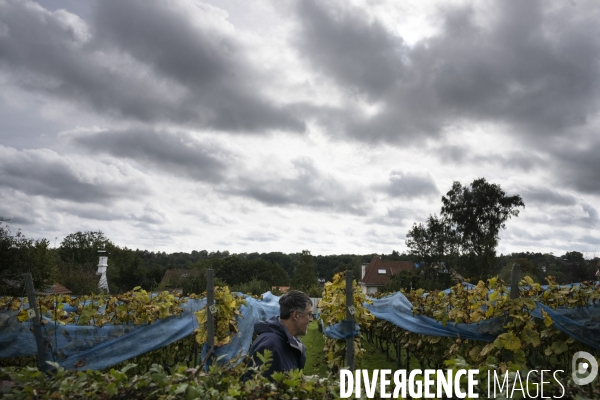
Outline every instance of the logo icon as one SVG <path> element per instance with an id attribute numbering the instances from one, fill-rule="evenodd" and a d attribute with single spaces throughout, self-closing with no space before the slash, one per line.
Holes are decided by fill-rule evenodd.
<path id="1" fill-rule="evenodd" d="M 584 351 L 580 351 L 575 353 L 572 359 L 572 377 L 575 384 L 580 385 L 586 385 L 590 383 L 595 379 L 598 374 L 598 364 L 595 358 L 589 353 Z M 582 359 L 586 361 L 577 362 Z"/>

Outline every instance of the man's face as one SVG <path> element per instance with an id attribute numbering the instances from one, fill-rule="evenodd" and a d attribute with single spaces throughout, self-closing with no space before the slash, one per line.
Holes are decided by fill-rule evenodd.
<path id="1" fill-rule="evenodd" d="M 297 313 L 296 326 L 296 334 L 293 336 L 302 336 L 307 334 L 308 327 L 309 323 L 313 320 L 312 311 L 312 305 L 309 305 L 303 312 L 297 311 L 294 312 Z"/>

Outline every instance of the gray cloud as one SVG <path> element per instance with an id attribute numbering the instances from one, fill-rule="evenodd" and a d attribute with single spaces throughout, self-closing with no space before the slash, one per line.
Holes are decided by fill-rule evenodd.
<path id="1" fill-rule="evenodd" d="M 579 240 L 584 243 L 587 244 L 596 246 L 597 247 L 590 249 L 593 251 L 591 252 L 596 252 L 600 249 L 600 237 L 596 237 L 588 235 L 583 235 Z M 597 252 L 596 254 L 597 257 Z"/>
<path id="2" fill-rule="evenodd" d="M 0 188 L 17 190 L 29 195 L 46 197 L 84 203 L 98 203 L 106 205 L 121 197 L 133 197 L 149 193 L 144 181 L 139 181 L 139 177 L 131 176 L 121 169 L 108 166 L 102 171 L 94 171 L 87 167 L 47 149 L 18 151 L 0 145 Z"/>
<path id="3" fill-rule="evenodd" d="M 391 171 L 388 183 L 384 185 L 374 185 L 374 188 L 385 192 L 392 197 L 408 198 L 436 196 L 440 193 L 433 179 L 430 174 L 424 175 L 411 173 L 407 173 L 400 171 Z"/>
<path id="4" fill-rule="evenodd" d="M 364 94 L 371 99 L 376 100 L 393 88 L 402 77 L 404 66 L 402 60 L 406 47 L 401 38 L 392 37 L 378 21 L 367 21 L 363 11 L 350 7 L 343 9 L 325 10 L 326 4 L 310 0 L 298 2 L 298 9 L 303 25 L 303 34 L 298 37 L 298 47 L 309 56 L 312 62 L 326 74 L 331 75 L 346 88 L 349 94 Z"/>
<path id="5" fill-rule="evenodd" d="M 585 146 L 557 146 L 553 151 L 555 158 L 555 172 L 561 184 L 582 192 L 592 194 L 600 194 L 600 142 Z"/>
<path id="6" fill-rule="evenodd" d="M 389 208 L 386 215 L 378 216 L 369 219 L 370 224 L 374 223 L 376 224 L 388 226 L 396 226 L 400 229 L 403 229 L 419 219 L 414 210 L 407 209 L 403 208 Z"/>
<path id="7" fill-rule="evenodd" d="M 2 206 L 0 209 L 0 217 L 4 218 L 4 223 L 8 225 L 21 226 L 27 226 L 34 225 L 37 219 L 31 215 L 21 214 L 7 206 Z"/>
<path id="8" fill-rule="evenodd" d="M 260 93 L 266 82 L 248 57 L 249 49 L 245 49 L 234 33 L 228 31 L 226 22 L 208 6 L 185 4 L 183 8 L 175 8 L 157 1 L 129 2 L 125 4 L 109 0 L 94 2 L 96 8 L 90 25 L 75 15 L 63 10 L 51 12 L 30 1 L 7 0 L 0 15 L 0 24 L 4 28 L 0 37 L 0 71 L 8 76 L 13 84 L 24 90 L 67 102 L 103 114 L 153 123 L 162 122 L 236 132 L 263 132 L 270 129 L 280 129 L 296 132 L 304 131 L 304 124 L 291 114 L 291 107 L 273 102 Z"/>
<path id="9" fill-rule="evenodd" d="M 263 231 L 255 231 L 257 230 L 249 232 L 244 232 L 237 235 L 238 240 L 248 242 L 275 242 L 279 240 L 280 236 L 276 234 Z"/>
<path id="10" fill-rule="evenodd" d="M 560 192 L 543 187 L 532 187 L 530 186 L 519 190 L 519 195 L 521 195 L 526 206 L 531 203 L 536 204 L 545 204 L 561 206 L 573 206 L 577 204 L 577 200 L 573 195 L 561 193 Z"/>
<path id="11" fill-rule="evenodd" d="M 261 94 L 261 85 L 267 84 L 250 60 L 250 49 L 245 48 L 222 18 L 222 13 L 204 3 L 183 4 L 177 9 L 162 2 L 134 1 L 124 4 L 118 1 L 98 1 L 95 18 L 96 28 L 100 38 L 128 53 L 169 79 L 175 81 L 189 90 L 189 98 L 177 106 L 183 106 L 189 101 L 194 107 L 194 112 L 201 115 L 202 121 L 211 128 L 232 131 L 259 131 L 263 129 L 284 129 L 294 131 L 304 131 L 304 123 L 290 115 L 290 108 L 273 103 Z"/>
<path id="12" fill-rule="evenodd" d="M 270 179 L 251 177 L 242 177 L 237 183 L 228 183 L 226 188 L 220 190 L 230 193 L 240 195 L 254 199 L 266 205 L 277 206 L 296 205 L 316 210 L 332 210 L 338 212 L 364 215 L 368 209 L 361 194 L 346 187 L 334 178 L 319 171 L 310 159 L 301 158 L 293 161 L 296 176 L 289 178 L 278 177 Z"/>
<path id="13" fill-rule="evenodd" d="M 317 68 L 323 71 L 342 87 L 348 88 L 368 101 L 382 103 L 380 112 L 373 116 L 362 116 L 353 109 L 347 109 L 347 131 L 353 137 L 367 141 L 411 142 L 437 136 L 461 119 L 502 123 L 513 127 L 509 134 L 549 137 L 561 135 L 566 129 L 585 125 L 598 109 L 599 85 L 590 83 L 599 81 L 600 73 L 598 54 L 600 43 L 595 39 L 600 32 L 595 16 L 600 7 L 597 2 L 581 1 L 575 9 L 566 2 L 548 7 L 546 2 L 532 1 L 525 3 L 503 2 L 478 3 L 478 8 L 445 6 L 440 16 L 441 32 L 407 49 L 401 38 L 387 31 L 376 21 L 370 22 L 366 12 L 356 11 L 349 12 L 327 9 L 324 4 L 309 0 L 298 2 L 298 14 L 302 28 L 297 42 L 299 51 Z M 375 67 L 364 59 L 372 59 L 377 63 Z"/>
<path id="14" fill-rule="evenodd" d="M 54 207 L 54 211 L 64 214 L 72 215 L 84 220 L 100 222 L 121 221 L 125 221 L 137 224 L 143 224 L 150 225 L 163 224 L 167 219 L 163 213 L 155 209 L 149 205 L 144 205 L 141 200 L 134 211 L 128 211 L 118 208 L 109 208 L 103 207 L 97 204 L 79 204 L 73 205 L 59 204 Z"/>
<path id="15" fill-rule="evenodd" d="M 80 105 L 86 106 L 99 112 L 122 116 L 126 115 L 140 119 L 150 119 L 163 113 L 162 110 L 174 108 L 167 95 L 159 92 L 160 79 L 150 73 L 140 73 L 143 68 L 131 61 L 115 59 L 116 53 L 97 51 L 93 48 L 91 31 L 86 23 L 75 15 L 63 10 L 50 12 L 33 2 L 8 0 L 4 5 L 1 22 L 6 28 L 6 35 L 0 35 L 0 70 L 9 76 L 14 84 L 25 90 L 46 96 L 50 99 L 58 99 Z M 111 62 L 122 63 L 117 69 L 111 66 Z M 151 81 L 157 79 L 158 83 Z"/>
<path id="16" fill-rule="evenodd" d="M 504 169 L 519 170 L 519 171 L 528 172 L 538 168 L 542 168 L 549 163 L 546 160 L 530 151 L 529 152 L 517 151 L 509 151 L 502 154 L 497 154 L 479 155 L 471 157 L 470 160 L 473 164 L 480 165 L 484 163 L 495 165 Z"/>
<path id="17" fill-rule="evenodd" d="M 178 176 L 185 176 L 201 181 L 215 182 L 222 179 L 233 157 L 232 153 L 213 141 L 201 141 L 188 134 L 182 133 L 173 134 L 152 129 L 131 129 L 127 130 L 114 130 L 89 133 L 79 133 L 64 135 L 77 144 L 93 152 L 104 152 L 120 158 L 127 158 L 155 168 L 161 171 L 167 171 Z"/>
<path id="18" fill-rule="evenodd" d="M 589 229 L 590 228 L 598 228 L 600 225 L 600 221 L 598 211 L 592 206 L 584 202 L 578 202 L 577 204 L 569 207 L 558 210 L 550 208 L 545 210 L 545 215 L 537 217 L 529 217 L 528 220 L 532 222 L 553 227 L 577 227 Z"/>
<path id="19" fill-rule="evenodd" d="M 446 145 L 447 146 L 440 147 L 436 149 L 436 154 L 439 154 L 440 160 L 447 164 L 457 164 L 459 165 L 465 162 L 469 157 L 471 150 L 468 146 Z"/>
<path id="20" fill-rule="evenodd" d="M 537 169 L 550 167 L 552 163 L 548 161 L 544 154 L 540 155 L 540 149 L 506 150 L 499 149 L 495 152 L 488 151 L 482 152 L 474 146 L 468 144 L 460 145 L 450 145 L 440 144 L 432 146 L 430 152 L 435 153 L 444 164 L 451 165 L 480 165 L 497 166 L 504 169 L 516 170 L 526 172 L 530 172 Z"/>
<path id="21" fill-rule="evenodd" d="M 587 216 L 586 220 L 588 220 L 591 226 L 597 226 L 599 221 L 598 213 L 596 209 L 590 205 L 585 203 L 582 203 L 582 207 L 583 211 L 587 214 Z"/>

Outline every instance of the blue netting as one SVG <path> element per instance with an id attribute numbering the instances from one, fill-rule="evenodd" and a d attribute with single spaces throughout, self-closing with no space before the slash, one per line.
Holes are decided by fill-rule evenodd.
<path id="1" fill-rule="evenodd" d="M 106 325 L 102 327 L 58 324 L 45 317 L 41 317 L 48 322 L 43 328 L 44 336 L 51 349 L 47 354 L 47 360 L 56 361 L 65 369 L 75 369 L 77 364 L 80 369 L 103 369 L 167 345 L 194 333 L 198 325 L 194 312 L 206 307 L 206 299 L 195 300 L 190 299 L 181 305 L 183 310 L 181 315 L 158 320 L 151 324 L 137 325 Z M 240 310 L 244 318 L 238 318 L 238 333 L 227 346 L 216 348 L 212 354 L 223 357 L 223 363 L 238 355 L 247 353 L 251 344 L 254 324 L 258 319 L 266 319 L 279 314 L 278 297 L 266 292 L 262 301 L 244 295 L 249 306 L 242 306 Z M 32 322 L 20 323 L 16 317 L 17 311 L 0 311 L 0 358 L 38 355 L 34 336 L 30 330 Z M 70 311 L 66 304 L 65 311 Z M 201 357 L 206 353 L 205 348 Z"/>
<path id="2" fill-rule="evenodd" d="M 371 299 L 373 304 L 364 303 L 364 306 L 377 318 L 385 320 L 403 329 L 414 333 L 434 336 L 455 337 L 461 336 L 466 339 L 485 341 L 494 341 L 497 336 L 506 330 L 502 327 L 505 323 L 504 318 L 494 318 L 471 324 L 455 324 L 450 322 L 445 325 L 431 317 L 420 315 L 413 315 L 411 303 L 400 291 L 392 295 L 379 299 Z M 575 339 L 595 349 L 600 350 L 600 304 L 591 304 L 586 307 L 569 308 L 565 307 L 559 307 L 555 310 L 536 301 L 537 308 L 531 312 L 535 318 L 542 318 L 541 310 L 547 312 L 555 327 Z M 342 323 L 324 328 L 324 332 L 329 338 L 344 339 L 351 336 L 347 328 Z M 465 284 L 466 289 L 473 289 L 473 285 Z M 359 330 L 357 326 L 353 335 L 359 335 Z M 447 289 L 447 293 L 452 289 Z"/>
<path id="3" fill-rule="evenodd" d="M 242 305 L 240 311 L 244 318 L 237 318 L 238 324 L 238 332 L 228 345 L 214 348 L 212 355 L 214 355 L 223 362 L 227 362 L 232 359 L 238 356 L 247 354 L 251 346 L 254 329 L 254 323 L 260 320 L 265 320 L 279 315 L 279 297 L 274 295 L 270 291 L 262 295 L 262 300 L 258 300 L 249 296 L 245 296 L 248 306 Z M 209 348 L 204 344 L 201 355 L 203 360 Z M 206 362 L 206 367 L 210 366 L 210 362 Z"/>
<path id="4" fill-rule="evenodd" d="M 84 369 L 102 369 L 116 364 L 122 361 L 136 357 L 144 353 L 167 345 L 192 334 L 198 325 L 193 312 L 203 308 L 206 303 L 206 299 L 200 300 L 191 300 L 181 305 L 183 309 L 181 316 L 157 320 L 151 324 L 137 325 L 113 325 L 107 324 L 102 327 L 88 326 L 80 326 L 72 324 L 62 325 L 55 322 L 46 317 L 41 317 L 47 322 L 43 329 L 44 336 L 53 351 L 47 354 L 47 360 L 56 361 L 63 367 L 67 369 L 74 369 L 76 363 Z M 30 332 L 31 322 L 19 323 L 16 317 L 16 312 L 8 312 L 13 314 L 14 318 L 8 318 L 9 324 L 5 326 L 0 322 L 0 358 L 19 356 L 37 355 L 37 349 L 33 334 Z M 0 321 L 2 317 L 6 312 L 0 314 Z"/>
<path id="5" fill-rule="evenodd" d="M 100 327 L 58 324 L 43 316 L 47 323 L 42 329 L 49 347 L 47 360 L 53 360 L 66 369 L 75 369 L 77 364 L 80 369 L 103 369 L 153 350 L 158 349 L 192 334 L 198 325 L 194 313 L 205 306 L 206 299 L 194 300 L 190 299 L 182 305 L 183 311 L 181 315 L 158 320 L 148 325 L 107 325 Z M 492 341 L 503 331 L 503 319 L 497 318 L 484 321 L 477 324 L 457 324 L 449 323 L 445 326 L 434 319 L 423 315 L 413 315 L 411 302 L 399 292 L 381 299 L 373 299 L 373 304 L 364 304 L 377 318 L 388 321 L 401 328 L 414 333 L 436 336 L 461 337 L 466 339 Z M 587 307 L 569 308 L 562 307 L 554 310 L 539 303 L 532 314 L 538 318 L 542 318 L 541 310 L 547 312 L 557 328 L 579 341 L 600 350 L 600 305 L 591 305 Z M 228 345 L 213 349 L 213 354 L 224 362 L 247 353 L 251 345 L 254 323 L 279 314 L 279 297 L 266 292 L 261 301 L 245 295 L 248 306 L 241 306 L 242 318 L 238 318 L 239 331 Z M 1 311 L 0 316 L 0 358 L 37 355 L 37 349 L 34 336 L 30 330 L 31 322 L 19 323 L 16 311 Z M 360 334 L 357 324 L 341 324 L 325 327 L 324 332 L 328 337 L 343 339 Z M 204 345 L 201 358 L 203 358 L 208 349 Z"/>

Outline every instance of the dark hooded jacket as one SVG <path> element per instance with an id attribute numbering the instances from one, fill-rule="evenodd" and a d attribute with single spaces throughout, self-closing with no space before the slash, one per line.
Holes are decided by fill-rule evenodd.
<path id="1" fill-rule="evenodd" d="M 299 339 L 291 335 L 279 319 L 279 317 L 273 317 L 265 321 L 259 321 L 254 324 L 254 332 L 259 335 L 251 347 L 249 354 L 257 366 L 263 363 L 256 355 L 258 353 L 262 354 L 266 348 L 272 351 L 272 363 L 270 367 L 264 375 L 270 379 L 273 372 L 280 371 L 282 372 L 297 369 L 303 369 L 306 361 L 306 348 Z"/>

